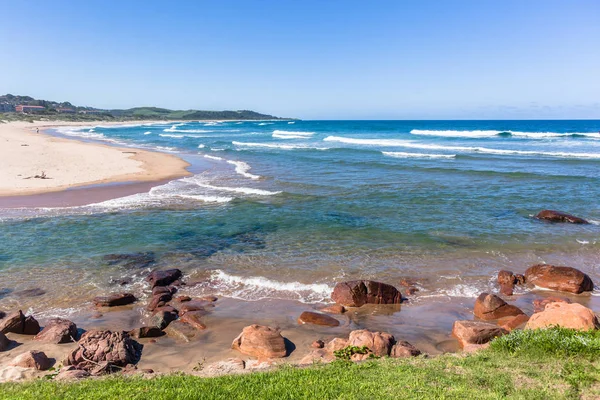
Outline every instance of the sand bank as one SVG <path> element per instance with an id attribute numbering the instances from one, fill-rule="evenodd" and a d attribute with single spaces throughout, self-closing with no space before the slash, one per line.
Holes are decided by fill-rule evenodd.
<path id="1" fill-rule="evenodd" d="M 42 133 L 43 129 L 59 126 L 72 125 L 93 125 L 93 122 L 79 123 L 55 122 L 40 121 L 32 123 L 26 122 L 15 122 L 0 124 L 0 196 L 17 196 L 60 191 L 74 187 L 122 182 L 149 182 L 162 181 L 190 175 L 186 168 L 190 164 L 173 155 L 131 148 L 121 148 L 112 146 L 54 137 Z M 35 178 L 44 175 L 47 179 Z M 41 133 L 35 133 L 38 128 Z"/>

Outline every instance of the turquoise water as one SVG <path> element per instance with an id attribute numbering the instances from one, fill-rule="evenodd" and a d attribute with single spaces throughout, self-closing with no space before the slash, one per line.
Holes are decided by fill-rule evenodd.
<path id="1" fill-rule="evenodd" d="M 113 253 L 152 253 L 150 264 L 143 267 L 179 266 L 192 276 L 208 280 L 204 288 L 242 299 L 289 298 L 309 302 L 325 301 L 335 280 L 362 277 L 397 281 L 404 276 L 416 276 L 432 283 L 421 291 L 426 295 L 470 296 L 491 284 L 488 277 L 503 266 L 522 271 L 532 262 L 564 262 L 579 267 L 596 277 L 600 213 L 597 199 L 600 192 L 600 121 L 281 121 L 235 122 L 140 125 L 59 129 L 57 134 L 171 152 L 191 162 L 194 176 L 153 188 L 150 192 L 83 207 L 48 209 L 0 210 L 0 279 L 13 279 L 16 286 L 29 287 L 32 279 L 69 285 L 93 281 L 97 291 L 109 290 L 108 277 L 132 276 L 132 271 L 109 264 L 101 257 Z M 593 221 L 587 226 L 545 224 L 530 217 L 544 208 L 563 210 Z M 9 299 L 11 287 L 2 283 L 0 293 Z M 134 280 L 144 275 L 136 270 Z"/>

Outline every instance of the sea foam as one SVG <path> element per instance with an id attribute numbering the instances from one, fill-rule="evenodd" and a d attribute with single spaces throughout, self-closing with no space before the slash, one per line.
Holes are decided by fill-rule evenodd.
<path id="1" fill-rule="evenodd" d="M 544 132 L 532 132 L 512 131 L 508 130 L 504 131 L 498 130 L 473 130 L 469 131 L 449 130 L 424 130 L 414 129 L 409 132 L 414 135 L 460 138 L 486 138 L 503 136 L 532 139 L 566 138 L 581 137 L 596 139 L 600 139 L 600 135 L 596 132 L 592 133 L 586 133 L 582 132 L 570 133 Z"/>
<path id="2" fill-rule="evenodd" d="M 396 158 L 434 158 L 451 159 L 457 156 L 454 154 L 448 154 L 450 155 L 442 154 L 432 154 L 416 153 L 394 152 L 382 152 L 383 155 Z"/>

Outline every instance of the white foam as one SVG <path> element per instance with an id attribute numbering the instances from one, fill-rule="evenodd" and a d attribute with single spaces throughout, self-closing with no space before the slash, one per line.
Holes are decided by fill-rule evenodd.
<path id="1" fill-rule="evenodd" d="M 226 160 L 226 162 L 230 164 L 235 166 L 235 172 L 245 177 L 255 180 L 260 179 L 261 177 L 257 175 L 252 174 L 248 172 L 251 168 L 247 163 L 240 161 Z"/>
<path id="2" fill-rule="evenodd" d="M 209 155 L 204 155 L 204 157 L 210 159 L 219 161 L 223 161 L 224 160 L 223 158 Z"/>
<path id="3" fill-rule="evenodd" d="M 179 138 L 184 138 L 184 135 L 182 134 L 159 134 L 160 137 Z"/>
<path id="4" fill-rule="evenodd" d="M 589 241 L 585 240 L 576 239 L 576 241 L 577 243 L 585 245 L 590 243 Z"/>
<path id="5" fill-rule="evenodd" d="M 146 131 L 148 132 L 144 132 L 144 135 L 148 135 L 152 133 L 151 131 Z"/>
<path id="6" fill-rule="evenodd" d="M 271 148 L 287 150 L 303 149 L 308 150 L 327 150 L 330 148 L 322 147 L 315 147 L 304 145 L 295 145 L 272 143 L 264 143 L 242 142 L 232 141 L 232 144 L 236 146 L 249 147 L 254 147 Z"/>
<path id="7" fill-rule="evenodd" d="M 192 195 L 180 194 L 175 196 L 186 199 L 190 199 L 195 200 L 212 203 L 224 203 L 232 201 L 234 199 L 231 197 L 218 196 L 196 195 Z"/>
<path id="8" fill-rule="evenodd" d="M 417 149 L 438 150 L 466 152 L 486 154 L 503 155 L 544 156 L 548 157 L 567 158 L 600 159 L 600 153 L 579 153 L 557 152 L 532 151 L 503 149 L 495 149 L 483 147 L 453 146 L 430 144 L 406 140 L 392 139 L 367 139 L 349 138 L 333 136 L 328 136 L 323 141 L 331 141 L 351 144 L 390 147 L 401 147 Z"/>
<path id="9" fill-rule="evenodd" d="M 588 133 L 582 132 L 568 133 L 546 132 L 528 132 L 505 130 L 473 130 L 469 131 L 447 130 L 425 130 L 413 129 L 410 133 L 414 135 L 434 136 L 441 137 L 470 138 L 479 138 L 494 137 L 504 133 L 511 135 L 509 136 L 533 139 L 565 138 L 569 138 L 575 136 L 582 136 L 594 139 L 600 139 L 600 135 L 597 133 Z"/>
<path id="10" fill-rule="evenodd" d="M 289 124 L 295 124 L 295 122 L 294 121 L 290 121 L 290 122 L 287 123 Z"/>
<path id="11" fill-rule="evenodd" d="M 270 125 L 274 124 L 271 122 L 265 122 L 257 124 L 260 126 Z"/>
<path id="12" fill-rule="evenodd" d="M 436 158 L 451 159 L 457 156 L 454 154 L 447 155 L 445 154 L 432 154 L 416 153 L 394 152 L 382 152 L 384 155 L 396 158 Z"/>
<path id="13" fill-rule="evenodd" d="M 279 191 L 274 192 L 265 190 L 243 187 L 232 187 L 214 186 L 209 184 L 201 183 L 194 183 L 198 186 L 215 190 L 219 191 L 232 192 L 246 194 L 255 195 L 266 196 L 277 195 L 283 192 Z"/>
<path id="14" fill-rule="evenodd" d="M 220 295 L 250 301 L 254 301 L 266 299 L 287 299 L 296 300 L 305 303 L 329 303 L 331 293 L 333 288 L 326 284 L 305 284 L 298 282 L 280 282 L 259 276 L 253 277 L 247 277 L 232 275 L 220 270 L 215 270 L 211 275 L 211 279 L 209 284 L 213 290 L 217 290 Z"/>
<path id="15" fill-rule="evenodd" d="M 200 144 L 199 143 L 198 148 L 203 149 L 201 148 L 205 148 L 205 145 L 204 144 Z"/>

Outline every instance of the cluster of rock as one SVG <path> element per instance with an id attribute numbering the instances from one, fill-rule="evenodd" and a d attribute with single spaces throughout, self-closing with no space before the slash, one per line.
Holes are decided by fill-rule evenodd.
<path id="1" fill-rule="evenodd" d="M 526 270 L 524 274 L 515 274 L 511 271 L 501 270 L 498 275 L 498 282 L 500 286 L 501 293 L 507 295 L 512 295 L 515 285 L 523 285 L 528 284 L 542 288 L 577 294 L 593 290 L 593 283 L 590 277 L 586 274 L 572 267 L 558 266 L 539 264 L 531 267 Z"/>

